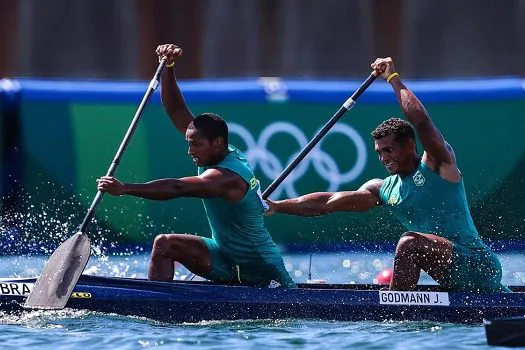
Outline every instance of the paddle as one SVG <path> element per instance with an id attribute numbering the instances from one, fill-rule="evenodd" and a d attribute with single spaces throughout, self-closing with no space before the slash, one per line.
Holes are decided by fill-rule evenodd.
<path id="1" fill-rule="evenodd" d="M 378 73 L 374 70 L 351 97 L 347 99 L 343 105 L 339 109 L 313 138 L 305 147 L 282 172 L 268 187 L 262 194 L 263 199 L 267 199 L 275 190 L 304 158 L 327 133 L 345 113 L 353 107 L 358 99 L 363 93 L 373 82 L 377 77 Z"/>
<path id="2" fill-rule="evenodd" d="M 71 237 L 58 247 L 50 258 L 36 282 L 24 305 L 27 308 L 60 309 L 64 308 L 73 290 L 88 261 L 91 249 L 90 240 L 85 231 L 93 216 L 95 211 L 103 197 L 104 192 L 98 191 L 77 233 Z M 157 69 L 126 133 L 107 172 L 107 176 L 113 176 L 124 152 L 128 145 L 137 127 L 146 106 L 159 84 L 160 76 L 166 64 L 166 60 L 162 58 Z"/>

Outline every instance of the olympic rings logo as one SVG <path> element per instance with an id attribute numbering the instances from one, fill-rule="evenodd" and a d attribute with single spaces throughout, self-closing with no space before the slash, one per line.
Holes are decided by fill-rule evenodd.
<path id="1" fill-rule="evenodd" d="M 295 183 L 304 176 L 311 164 L 319 176 L 328 182 L 328 187 L 326 191 L 337 191 L 341 185 L 352 181 L 361 175 L 366 165 L 367 157 L 367 152 L 364 140 L 358 132 L 350 126 L 342 123 L 334 125 L 324 138 L 320 141 L 276 190 L 271 197 L 279 198 L 284 190 L 288 199 L 299 195 L 295 188 Z M 258 167 L 268 179 L 275 179 L 284 169 L 300 152 L 309 141 L 301 129 L 289 122 L 274 122 L 263 129 L 257 141 L 248 129 L 237 123 L 228 123 L 229 132 L 238 136 L 243 140 L 247 147 L 244 151 L 248 161 L 254 172 Z M 331 134 L 340 133 L 347 137 L 355 146 L 357 155 L 354 165 L 346 171 L 341 172 L 336 162 L 332 156 L 321 149 L 323 142 Z M 280 133 L 288 134 L 294 138 L 298 144 L 298 149 L 284 165 L 275 154 L 268 149 L 268 144 L 271 138 Z"/>

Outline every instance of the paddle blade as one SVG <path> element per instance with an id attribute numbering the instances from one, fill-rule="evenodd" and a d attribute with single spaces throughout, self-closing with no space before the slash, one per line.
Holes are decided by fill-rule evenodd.
<path id="1" fill-rule="evenodd" d="M 91 249 L 89 237 L 79 231 L 62 244 L 57 249 L 52 255 L 35 284 L 32 291 L 26 300 L 24 307 L 29 308 L 52 309 L 60 309 L 64 308 L 73 290 L 89 259 Z"/>

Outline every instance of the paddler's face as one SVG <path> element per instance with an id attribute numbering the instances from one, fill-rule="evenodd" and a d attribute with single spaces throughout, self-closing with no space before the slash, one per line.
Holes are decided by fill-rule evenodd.
<path id="1" fill-rule="evenodd" d="M 207 166 L 215 164 L 214 163 L 213 159 L 217 159 L 217 155 L 220 151 L 219 138 L 212 140 L 206 138 L 201 136 L 197 130 L 192 128 L 188 128 L 185 134 L 185 138 L 188 143 L 188 154 L 192 159 L 197 166 Z"/>
<path id="2" fill-rule="evenodd" d="M 414 141 L 410 139 L 406 142 L 399 142 L 395 140 L 395 135 L 392 134 L 375 140 L 375 149 L 379 159 L 390 174 L 400 174 L 409 173 L 413 171 L 414 164 L 413 160 L 417 157 L 416 146 Z"/>

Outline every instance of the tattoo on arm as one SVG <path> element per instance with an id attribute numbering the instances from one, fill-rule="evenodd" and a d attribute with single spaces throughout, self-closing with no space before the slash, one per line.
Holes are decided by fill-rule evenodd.
<path id="1" fill-rule="evenodd" d="M 450 151 L 442 135 L 434 124 L 425 108 L 413 92 L 409 89 L 397 78 L 392 84 L 403 113 L 407 119 L 414 127 L 427 154 L 438 163 L 442 162 L 449 163 L 454 163 L 453 155 Z"/>

